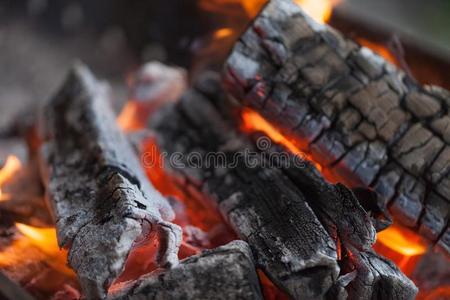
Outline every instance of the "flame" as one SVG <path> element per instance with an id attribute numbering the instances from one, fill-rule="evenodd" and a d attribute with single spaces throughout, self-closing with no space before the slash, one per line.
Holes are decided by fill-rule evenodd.
<path id="1" fill-rule="evenodd" d="M 362 38 L 358 38 L 357 40 L 359 44 L 370 49 L 374 52 L 381 56 L 391 63 L 398 66 L 398 62 L 396 58 L 389 49 L 382 45 L 366 39 Z"/>
<path id="2" fill-rule="evenodd" d="M 311 156 L 308 155 L 301 151 L 291 140 L 287 138 L 282 134 L 273 126 L 267 121 L 258 113 L 252 110 L 248 109 L 244 109 L 241 116 L 242 118 L 242 130 L 245 132 L 249 132 L 260 131 L 266 134 L 270 139 L 276 143 L 281 144 L 294 154 L 300 157 L 305 158 L 313 163 L 320 172 L 322 170 L 322 166 L 314 161 Z"/>
<path id="3" fill-rule="evenodd" d="M 423 238 L 412 231 L 408 229 L 395 224 L 394 224 L 385 230 L 378 233 L 377 236 L 377 242 L 374 246 L 374 249 L 379 253 L 394 261 L 399 268 L 407 275 L 410 275 L 414 269 L 420 257 L 428 251 L 428 245 Z"/>
<path id="4" fill-rule="evenodd" d="M 5 194 L 2 194 L 2 191 L 1 186 L 7 181 L 14 176 L 14 174 L 18 172 L 21 169 L 22 165 L 20 161 L 16 156 L 12 155 L 8 156 L 3 168 L 1 169 L 0 170 L 0 202 L 9 200 L 9 195 Z"/>
<path id="5" fill-rule="evenodd" d="M 338 5 L 341 2 L 337 0 L 295 0 L 295 4 L 296 3 L 301 6 L 303 10 L 317 22 L 323 24 L 327 23 L 331 18 L 334 6 Z"/>
<path id="6" fill-rule="evenodd" d="M 406 256 L 413 256 L 423 254 L 427 251 L 427 245 L 422 239 L 422 238 L 413 232 L 407 229 L 394 224 L 385 230 L 378 233 L 377 241 L 389 247 L 399 253 Z"/>
<path id="7" fill-rule="evenodd" d="M 232 36 L 234 32 L 233 31 L 231 28 L 220 28 L 222 29 L 218 29 L 214 34 L 213 38 L 216 40 L 218 40 Z"/>
<path id="8" fill-rule="evenodd" d="M 65 274 L 70 276 L 74 276 L 73 271 L 66 266 L 67 256 L 67 251 L 59 248 L 57 241 L 56 232 L 56 228 L 40 228 L 18 223 L 15 224 L 21 234 L 28 240 L 30 244 L 41 250 L 41 251 L 50 258 L 46 261 L 55 269 Z"/>
<path id="9" fill-rule="evenodd" d="M 124 107 L 117 118 L 117 122 L 119 126 L 123 131 L 128 132 L 135 131 L 141 129 L 145 127 L 145 123 L 144 125 L 137 116 L 141 115 L 140 114 L 140 107 L 136 101 L 129 100 L 125 105 Z"/>

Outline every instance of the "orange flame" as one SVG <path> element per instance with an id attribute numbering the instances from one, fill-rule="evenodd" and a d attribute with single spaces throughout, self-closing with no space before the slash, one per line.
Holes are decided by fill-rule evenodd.
<path id="1" fill-rule="evenodd" d="M 9 155 L 2 169 L 0 169 L 0 202 L 9 200 L 9 195 L 5 194 L 2 194 L 2 191 L 1 186 L 7 181 L 13 177 L 15 173 L 19 171 L 21 169 L 22 165 L 20 161 L 16 156 L 12 155 Z"/>
<path id="2" fill-rule="evenodd" d="M 381 56 L 391 63 L 398 66 L 398 62 L 396 58 L 389 49 L 382 45 L 366 39 L 360 38 L 356 39 L 361 45 L 370 49 L 374 52 Z"/>
<path id="3" fill-rule="evenodd" d="M 131 101 L 131 100 L 127 102 L 117 118 L 117 122 L 119 126 L 122 130 L 126 132 L 130 132 L 135 131 L 141 129 L 145 126 L 139 117 L 141 113 L 140 112 L 140 107 L 136 101 Z"/>
<path id="4" fill-rule="evenodd" d="M 220 28 L 222 29 L 218 29 L 214 34 L 213 38 L 216 40 L 218 40 L 229 37 L 230 36 L 233 34 L 233 30 L 230 28 Z"/>
<path id="5" fill-rule="evenodd" d="M 411 274 L 419 258 L 428 251 L 428 246 L 425 240 L 415 233 L 408 229 L 395 224 L 394 224 L 385 230 L 378 233 L 377 236 L 377 242 L 374 247 L 379 253 L 394 261 L 401 270 L 407 275 Z"/>
<path id="6" fill-rule="evenodd" d="M 73 276 L 74 275 L 73 271 L 66 266 L 67 256 L 67 251 L 59 248 L 57 241 L 55 228 L 39 228 L 19 223 L 16 223 L 16 226 L 20 233 L 22 233 L 26 239 L 28 239 L 29 243 L 39 249 L 50 258 L 47 261 L 53 268 L 69 276 Z"/>
<path id="7" fill-rule="evenodd" d="M 242 118 L 242 130 L 245 132 L 251 132 L 260 131 L 266 134 L 270 139 L 276 143 L 281 144 L 294 154 L 300 157 L 306 158 L 308 160 L 314 163 L 316 167 L 319 171 L 322 170 L 322 166 L 317 163 L 315 163 L 311 156 L 308 155 L 303 152 L 292 142 L 282 134 L 272 125 L 261 116 L 261 115 L 254 111 L 249 109 L 244 109 L 241 116 Z"/>
<path id="8" fill-rule="evenodd" d="M 333 7 L 341 2 L 337 0 L 295 0 L 295 4 L 296 3 L 301 6 L 303 10 L 317 22 L 323 24 L 328 22 L 332 15 Z"/>

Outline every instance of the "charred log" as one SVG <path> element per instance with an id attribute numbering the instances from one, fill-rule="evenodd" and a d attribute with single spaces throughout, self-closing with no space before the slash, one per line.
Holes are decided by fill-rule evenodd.
<path id="1" fill-rule="evenodd" d="M 372 251 L 359 252 L 357 251 L 349 251 L 347 256 L 342 263 L 344 272 L 348 272 L 356 270 L 357 276 L 348 285 L 346 290 L 350 299 L 387 299 L 391 300 L 400 299 L 415 299 L 418 291 L 413 282 L 397 268 L 394 263 L 378 255 Z"/>
<path id="2" fill-rule="evenodd" d="M 181 154 L 177 162 L 171 160 L 170 169 L 183 179 L 184 184 L 202 191 L 216 202 L 220 211 L 242 239 L 246 240 L 252 248 L 258 266 L 281 288 L 294 298 L 303 299 L 326 297 L 333 299 L 346 294 L 346 286 L 360 274 L 343 274 L 337 279 L 338 244 L 363 252 L 369 252 L 375 236 L 375 231 L 368 216 L 353 193 L 343 185 L 334 185 L 325 181 L 314 167 L 305 162 L 301 169 L 289 168 L 279 164 L 271 167 L 268 156 L 258 155 L 252 139 L 237 132 L 234 113 L 223 98 L 217 83 L 213 80 L 197 84 L 197 90 L 188 92 L 179 103 L 168 108 L 152 121 L 152 127 L 156 134 L 158 143 L 168 154 Z M 224 153 L 223 162 L 215 166 L 209 164 L 208 153 Z M 417 289 L 410 281 L 398 282 L 406 291 L 405 296 Z M 395 270 L 399 278 L 404 278 L 399 269 Z M 276 147 L 272 149 L 263 149 L 268 152 L 279 151 Z"/>
<path id="3" fill-rule="evenodd" d="M 270 2 L 237 43 L 225 66 L 225 81 L 229 90 L 241 103 L 258 111 L 282 132 L 291 137 L 296 137 L 296 145 L 333 173 L 334 177 L 352 187 L 371 188 L 382 196 L 381 208 L 389 206 L 391 212 L 403 225 L 418 228 L 423 235 L 443 249 L 448 248 L 448 239 L 444 238 L 448 220 L 450 197 L 450 150 L 448 106 L 450 102 L 450 93 L 437 87 L 421 86 L 379 56 L 349 40 L 328 26 L 317 24 L 291 1 L 282 0 Z"/>
<path id="4" fill-rule="evenodd" d="M 250 248 L 247 243 L 240 241 L 235 241 L 213 250 L 208 250 L 198 255 L 190 257 L 180 262 L 178 266 L 162 273 L 155 272 L 140 278 L 137 282 L 122 290 L 111 298 L 115 300 L 138 299 L 255 299 L 263 299 Z"/>
<path id="5" fill-rule="evenodd" d="M 77 273 L 80 283 L 87 298 L 105 298 L 107 289 L 115 278 L 122 272 L 127 257 L 136 239 L 147 234 L 147 230 L 158 233 L 160 240 L 160 266 L 174 266 L 178 263 L 177 253 L 181 238 L 181 230 L 169 221 L 174 217 L 170 205 L 149 183 L 129 143 L 117 127 L 115 117 L 108 103 L 108 87 L 95 79 L 85 67 L 78 65 L 73 70 L 60 91 L 45 108 L 43 122 L 43 138 L 45 142 L 42 149 L 44 179 L 56 222 L 59 246 L 69 248 L 69 264 Z"/>
<path id="6" fill-rule="evenodd" d="M 336 245 L 306 202 L 303 194 L 280 170 L 263 167 L 263 161 L 246 153 L 245 149 L 251 149 L 251 144 L 236 133 L 222 118 L 209 101 L 196 91 L 190 91 L 185 95 L 180 103 L 170 107 L 153 119 L 152 127 L 156 133 L 159 146 L 170 154 L 179 153 L 183 154 L 179 163 L 172 165 L 172 170 L 185 179 L 187 185 L 202 191 L 215 201 L 224 217 L 240 237 L 249 243 L 255 255 L 256 264 L 280 287 L 295 299 L 309 299 L 322 297 L 334 283 L 339 272 L 337 261 Z M 193 161 L 206 162 L 208 153 L 217 153 L 223 152 L 229 162 L 235 157 L 233 168 L 225 164 L 219 167 L 202 165 L 192 166 Z M 246 166 L 246 161 L 251 161 L 252 167 Z"/>

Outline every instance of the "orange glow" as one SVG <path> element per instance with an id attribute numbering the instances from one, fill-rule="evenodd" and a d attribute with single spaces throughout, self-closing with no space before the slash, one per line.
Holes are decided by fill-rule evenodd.
<path id="1" fill-rule="evenodd" d="M 273 126 L 267 121 L 258 113 L 252 110 L 248 109 L 244 109 L 241 116 L 243 121 L 242 126 L 242 130 L 245 132 L 251 132 L 260 131 L 267 135 L 270 139 L 276 143 L 281 144 L 294 154 L 302 158 L 305 158 L 315 164 L 316 168 L 320 171 L 322 170 L 322 166 L 314 162 L 311 156 L 308 155 L 301 151 L 291 140 L 287 138 L 282 134 Z"/>
<path id="2" fill-rule="evenodd" d="M 394 224 L 385 230 L 378 233 L 378 242 L 379 242 L 389 247 L 397 252 L 406 256 L 411 256 L 423 254 L 427 251 L 427 245 L 422 239 L 422 238 L 413 232 L 407 229 Z"/>
<path id="3" fill-rule="evenodd" d="M 316 21 L 322 24 L 327 23 L 332 15 L 333 7 L 341 2 L 337 0 L 295 0 L 295 4 L 296 3 L 301 6 L 304 11 Z"/>
<path id="4" fill-rule="evenodd" d="M 67 251 L 59 248 L 57 241 L 56 234 L 56 229 L 52 228 L 39 228 L 19 223 L 16 223 L 16 226 L 20 233 L 24 235 L 24 237 L 28 239 L 29 243 L 39 249 L 50 258 L 46 261 L 55 269 L 67 275 L 71 276 L 74 274 L 73 271 L 66 266 L 67 256 Z"/>
<path id="5" fill-rule="evenodd" d="M 230 28 L 222 28 L 218 30 L 214 33 L 214 39 L 222 39 L 231 36 L 233 34 L 233 30 Z"/>
<path id="6" fill-rule="evenodd" d="M 370 49 L 374 52 L 381 56 L 391 63 L 398 66 L 398 62 L 394 55 L 384 46 L 380 44 L 367 40 L 363 38 L 358 38 L 357 40 L 359 44 Z"/>
<path id="7" fill-rule="evenodd" d="M 6 201 L 9 199 L 9 195 L 5 194 L 2 194 L 2 190 L 1 188 L 4 183 L 11 178 L 21 169 L 22 165 L 20 161 L 16 156 L 12 155 L 9 155 L 4 165 L 0 170 L 0 202 L 2 201 Z"/>
<path id="8" fill-rule="evenodd" d="M 395 224 L 377 234 L 377 242 L 374 246 L 374 249 L 379 253 L 395 262 L 400 269 L 407 275 L 410 275 L 419 259 L 428 250 L 428 246 L 425 240 L 417 234 L 408 229 Z"/>
<path id="9" fill-rule="evenodd" d="M 145 127 L 145 124 L 142 124 L 141 119 L 137 117 L 141 114 L 140 111 L 140 107 L 136 101 L 131 101 L 131 100 L 127 102 L 119 115 L 117 119 L 117 123 L 118 123 L 120 128 L 126 132 L 134 131 L 137 130 L 141 129 Z"/>
<path id="10" fill-rule="evenodd" d="M 49 266 L 50 268 L 71 278 L 75 278 L 75 275 L 73 271 L 67 267 L 66 263 L 67 259 L 67 251 L 59 249 L 56 239 L 56 230 L 53 228 L 39 228 L 17 223 L 16 222 L 16 227 L 21 234 L 12 242 L 12 244 L 2 249 L 0 253 L 0 268 L 20 268 L 35 263 L 42 262 Z"/>
<path id="11" fill-rule="evenodd" d="M 163 157 L 157 143 L 152 139 L 148 139 L 143 146 L 143 163 L 148 177 L 153 185 L 162 195 L 175 198 L 177 202 L 172 205 L 176 215 L 174 222 L 184 229 L 187 226 L 194 226 L 208 233 L 209 243 L 211 247 L 216 247 L 227 243 L 235 239 L 235 236 L 228 227 L 224 226 L 224 221 L 217 210 L 205 196 L 197 191 L 195 188 L 183 187 L 178 178 L 165 171 Z M 190 250 L 184 241 L 179 255 L 185 257 L 184 253 L 195 252 L 192 247 Z"/>
<path id="12" fill-rule="evenodd" d="M 257 270 L 257 274 L 259 278 L 261 285 L 264 298 L 264 299 L 269 300 L 285 300 L 289 299 L 289 296 L 278 288 L 265 274 L 262 270 L 258 269 Z"/>

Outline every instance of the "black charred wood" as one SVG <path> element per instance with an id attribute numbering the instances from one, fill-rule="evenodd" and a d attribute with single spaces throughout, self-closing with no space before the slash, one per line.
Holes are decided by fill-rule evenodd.
<path id="1" fill-rule="evenodd" d="M 372 189 L 381 196 L 380 208 L 389 207 L 391 213 L 402 225 L 418 228 L 423 235 L 443 249 L 449 246 L 441 237 L 448 227 L 450 199 L 450 145 L 449 116 L 450 92 L 434 86 L 422 86 L 372 51 L 360 46 L 326 25 L 317 24 L 290 0 L 270 1 L 236 45 L 225 66 L 224 78 L 228 89 L 241 104 L 255 109 L 287 136 L 294 137 L 296 145 L 329 170 L 335 178 L 352 188 L 360 187 Z"/>
<path id="2" fill-rule="evenodd" d="M 172 165 L 172 171 L 182 177 L 187 184 L 202 191 L 216 203 L 224 217 L 242 239 L 248 242 L 254 253 L 256 263 L 274 283 L 296 299 L 316 299 L 324 296 L 334 283 L 339 272 L 336 245 L 305 200 L 305 196 L 280 170 L 263 167 L 264 163 L 260 158 L 248 155 L 245 150 L 253 148 L 250 141 L 241 136 L 221 118 L 220 114 L 207 98 L 198 92 L 188 91 L 179 103 L 169 107 L 152 120 L 152 127 L 155 132 L 159 146 L 170 155 L 176 153 L 182 153 L 180 165 Z M 206 153 L 217 153 L 223 152 L 228 162 L 236 158 L 234 166 L 226 164 L 222 166 L 194 166 L 188 157 L 195 157 L 199 163 L 207 161 Z M 253 167 L 246 165 L 244 160 L 249 160 Z"/>
<path id="3" fill-rule="evenodd" d="M 242 241 L 235 241 L 223 246 L 211 250 L 207 250 L 198 255 L 190 257 L 180 262 L 178 266 L 170 270 L 163 272 L 156 272 L 143 276 L 136 282 L 120 291 L 118 294 L 113 294 L 110 298 L 115 300 L 142 299 L 217 299 L 250 299 L 254 300 L 263 299 L 259 282 L 251 251 L 249 245 Z"/>
<path id="4" fill-rule="evenodd" d="M 177 265 L 178 260 L 177 255 L 178 247 L 181 241 L 181 231 L 179 227 L 171 223 L 174 214 L 168 202 L 155 190 L 146 177 L 129 143 L 117 126 L 115 116 L 109 104 L 108 86 L 104 83 L 97 81 L 87 68 L 78 64 L 72 71 L 61 89 L 45 108 L 42 124 L 44 144 L 42 150 L 42 172 L 55 218 L 59 245 L 70 249 L 68 258 L 69 264 L 76 272 L 86 297 L 90 299 L 104 298 L 108 287 L 122 271 L 127 257 L 135 240 L 146 232 L 147 224 L 151 225 L 150 230 L 158 233 L 160 238 L 160 265 L 165 266 Z"/>

